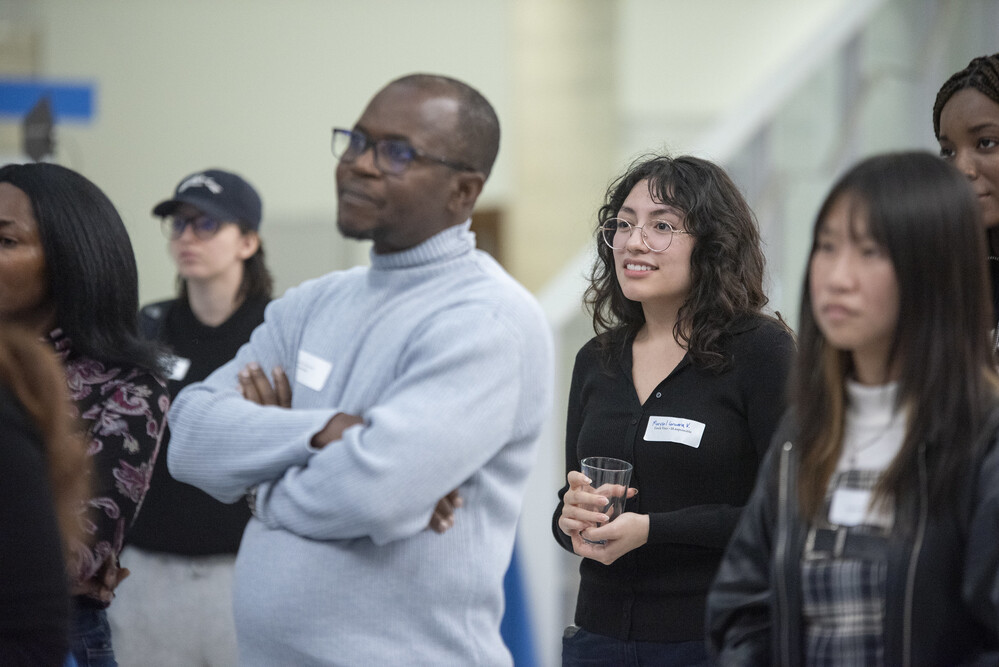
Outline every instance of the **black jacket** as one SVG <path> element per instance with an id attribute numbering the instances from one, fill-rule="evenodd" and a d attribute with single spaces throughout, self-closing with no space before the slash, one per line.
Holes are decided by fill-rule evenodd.
<path id="1" fill-rule="evenodd" d="M 983 440 L 952 503 L 941 512 L 928 512 L 924 450 L 920 460 L 920 497 L 897 501 L 897 523 L 889 542 L 884 627 L 885 665 L 914 665 L 999 664 L 999 451 L 996 417 L 992 418 Z M 708 640 L 721 665 L 799 665 L 804 663 L 800 563 L 808 526 L 798 513 L 797 490 L 798 452 L 794 444 L 796 432 L 791 419 L 785 419 L 763 466 L 756 487 L 730 543 L 708 597 Z"/>

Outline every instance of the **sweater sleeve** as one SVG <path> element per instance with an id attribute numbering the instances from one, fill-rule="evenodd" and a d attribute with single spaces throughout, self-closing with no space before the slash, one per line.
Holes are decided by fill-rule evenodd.
<path id="1" fill-rule="evenodd" d="M 794 343 L 789 333 L 782 327 L 768 324 L 753 330 L 736 346 L 733 363 L 752 447 L 757 452 L 757 461 L 761 461 L 765 455 L 784 410 L 787 377 L 794 353 Z M 742 512 L 742 506 L 714 504 L 689 506 L 675 511 L 650 514 L 649 543 L 676 543 L 724 549 L 729 540 Z M 756 469 L 747 473 L 755 477 Z"/>
<path id="2" fill-rule="evenodd" d="M 176 479 L 196 486 L 222 502 L 231 503 L 242 499 L 251 486 L 277 478 L 290 467 L 303 464 L 315 453 L 308 443 L 339 410 L 333 408 L 288 410 L 273 406 L 261 406 L 244 399 L 238 388 L 237 373 L 252 361 L 267 370 L 279 365 L 288 370 L 296 363 L 297 336 L 312 307 L 309 290 L 306 283 L 288 291 L 284 297 L 270 303 L 266 309 L 264 323 L 255 329 L 248 343 L 241 347 L 235 358 L 212 373 L 204 382 L 191 384 L 179 393 L 169 414 L 171 439 L 167 454 L 168 469 Z"/>
<path id="3" fill-rule="evenodd" d="M 267 525 L 315 539 L 344 539 L 368 536 L 378 545 L 408 537 L 425 529 L 438 499 L 467 480 L 498 454 L 508 442 L 518 438 L 520 403 L 533 395 L 523 389 L 529 373 L 548 373 L 549 368 L 527 368 L 532 360 L 525 354 L 529 346 L 551 348 L 546 340 L 526 340 L 529 331 L 480 303 L 460 305 L 431 318 L 414 332 L 397 364 L 396 376 L 386 387 L 381 399 L 364 414 L 365 424 L 346 429 L 341 440 L 329 444 L 303 465 L 294 465 L 276 481 L 259 486 L 256 505 L 257 517 Z"/>

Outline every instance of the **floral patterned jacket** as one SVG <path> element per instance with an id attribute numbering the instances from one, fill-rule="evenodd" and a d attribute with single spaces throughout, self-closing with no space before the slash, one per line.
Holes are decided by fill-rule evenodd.
<path id="1" fill-rule="evenodd" d="M 75 405 L 76 417 L 82 422 L 92 463 L 91 494 L 87 509 L 81 517 L 83 531 L 88 539 L 70 545 L 72 554 L 68 566 L 72 582 L 81 583 L 96 575 L 110 555 L 118 556 L 122 550 L 126 531 L 138 513 L 148 488 L 160 445 L 170 401 L 165 382 L 148 371 L 134 367 L 107 367 L 102 363 L 74 352 L 70 339 L 57 329 L 49 334 L 49 340 L 64 364 L 70 396 Z"/>

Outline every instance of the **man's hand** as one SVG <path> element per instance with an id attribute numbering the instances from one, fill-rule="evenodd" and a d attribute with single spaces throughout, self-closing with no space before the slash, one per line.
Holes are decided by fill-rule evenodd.
<path id="1" fill-rule="evenodd" d="M 428 525 L 428 528 L 439 534 L 443 534 L 454 525 L 454 514 L 456 509 L 460 508 L 463 504 L 463 500 L 459 494 L 458 489 L 455 489 L 438 502 Z"/>
<path id="2" fill-rule="evenodd" d="M 117 557 L 113 555 L 109 555 L 95 575 L 91 578 L 83 582 L 73 585 L 71 595 L 84 595 L 100 601 L 105 604 L 110 604 L 114 597 L 114 591 L 121 582 L 131 574 L 129 569 L 120 567 Z"/>
<path id="3" fill-rule="evenodd" d="M 291 408 L 291 387 L 287 376 L 280 366 L 276 366 L 273 370 L 273 386 L 257 363 L 251 362 L 238 374 L 239 385 L 244 398 L 260 405 L 272 405 L 287 408 Z"/>
<path id="4" fill-rule="evenodd" d="M 313 448 L 321 449 L 330 443 L 341 439 L 344 431 L 351 426 L 365 423 L 362 417 L 345 413 L 337 413 L 326 425 L 322 430 L 313 436 L 310 443 Z"/>

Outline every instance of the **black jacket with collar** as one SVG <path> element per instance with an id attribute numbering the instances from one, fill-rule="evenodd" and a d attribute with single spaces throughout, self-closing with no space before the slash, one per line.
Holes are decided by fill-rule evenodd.
<path id="1" fill-rule="evenodd" d="M 889 540 L 884 626 L 884 665 L 914 665 L 999 664 L 999 445 L 997 441 L 997 420 L 994 415 L 984 433 L 989 434 L 973 459 L 952 503 L 938 512 L 928 511 L 924 450 L 920 454 L 920 496 L 897 503 L 897 524 Z M 797 487 L 799 453 L 794 443 L 797 431 L 790 417 L 784 419 L 761 470 L 757 485 L 737 527 L 708 596 L 707 624 L 710 644 L 721 665 L 780 665 L 790 667 L 804 663 L 800 564 L 809 524 L 798 514 Z"/>

